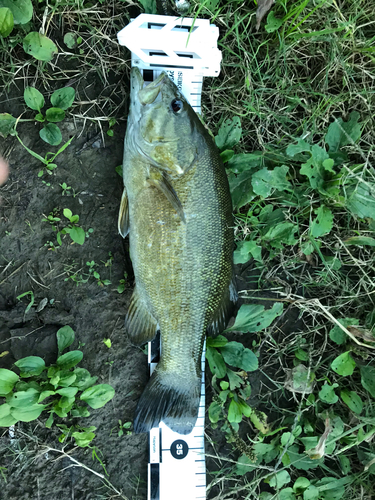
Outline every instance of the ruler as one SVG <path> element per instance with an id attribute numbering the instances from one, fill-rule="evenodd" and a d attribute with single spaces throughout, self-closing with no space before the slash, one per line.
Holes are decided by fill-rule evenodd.
<path id="1" fill-rule="evenodd" d="M 221 53 L 217 48 L 218 28 L 205 19 L 182 18 L 145 14 L 141 14 L 122 30 L 118 34 L 119 43 L 126 46 L 131 52 L 132 67 L 137 66 L 141 70 L 145 84 L 154 81 L 164 70 L 175 84 L 197 113 L 201 113 L 201 95 L 204 76 L 218 76 L 220 71 Z M 149 432 L 148 495 L 148 500 L 191 500 L 206 499 L 206 483 L 204 443 L 205 391 L 204 378 L 205 362 L 205 343 L 201 361 L 202 370 L 201 395 L 197 423 L 189 435 L 181 435 L 171 430 L 162 422 Z M 161 356 L 160 333 L 148 346 L 148 358 L 150 377 Z"/>
<path id="2" fill-rule="evenodd" d="M 168 428 L 163 422 L 149 432 L 148 494 L 148 500 L 191 500 L 206 499 L 206 480 L 204 446 L 205 389 L 204 379 L 205 359 L 205 345 L 204 347 L 201 362 L 202 370 L 201 395 L 197 422 L 191 433 L 187 435 L 181 435 Z M 151 375 L 160 358 L 160 333 L 148 346 L 148 362 Z"/>

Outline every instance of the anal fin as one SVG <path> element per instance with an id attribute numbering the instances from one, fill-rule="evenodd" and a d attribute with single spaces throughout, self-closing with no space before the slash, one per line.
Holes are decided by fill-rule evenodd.
<path id="1" fill-rule="evenodd" d="M 182 221 L 182 222 L 186 222 L 184 213 L 182 205 L 180 200 L 176 192 L 170 182 L 166 174 L 163 174 L 155 170 L 150 172 L 150 176 L 147 180 L 149 184 L 157 188 L 161 192 L 162 192 L 169 202 L 173 208 L 177 213 Z"/>
<path id="2" fill-rule="evenodd" d="M 233 313 L 238 297 L 235 283 L 233 277 L 229 286 L 225 292 L 212 320 L 212 322 L 207 329 L 207 334 L 211 336 L 215 336 L 224 331 L 227 325 L 229 320 Z"/>
<path id="3" fill-rule="evenodd" d="M 133 293 L 128 311 L 125 320 L 125 325 L 130 341 L 135 345 L 141 345 L 153 340 L 157 332 L 157 322 L 154 317 L 150 314 L 145 305 L 139 296 L 136 287 L 133 292 Z"/>
<path id="4" fill-rule="evenodd" d="M 129 232 L 129 211 L 128 198 L 126 190 L 126 188 L 124 188 L 121 200 L 119 213 L 118 220 L 118 230 L 124 239 L 125 238 Z"/>

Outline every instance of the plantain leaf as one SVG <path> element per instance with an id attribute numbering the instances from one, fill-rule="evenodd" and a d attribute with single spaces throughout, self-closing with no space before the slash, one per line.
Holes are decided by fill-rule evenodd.
<path id="1" fill-rule="evenodd" d="M 12 32 L 14 25 L 14 20 L 12 12 L 8 7 L 0 7 L 0 36 L 5 37 L 6 37 Z"/>
<path id="2" fill-rule="evenodd" d="M 48 37 L 37 32 L 31 32 L 23 39 L 23 48 L 25 52 L 31 55 L 36 59 L 42 61 L 51 61 L 55 55 L 58 51 L 56 45 Z"/>

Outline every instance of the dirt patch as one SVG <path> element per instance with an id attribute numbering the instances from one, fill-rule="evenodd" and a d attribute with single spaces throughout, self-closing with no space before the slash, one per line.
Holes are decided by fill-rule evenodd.
<path id="1" fill-rule="evenodd" d="M 131 420 L 136 403 L 147 381 L 147 359 L 141 350 L 131 346 L 124 333 L 123 320 L 132 290 L 129 279 L 124 293 L 119 294 L 117 288 L 126 271 L 130 274 L 126 245 L 117 232 L 117 215 L 122 189 L 122 180 L 114 168 L 122 162 L 124 128 L 117 127 L 114 138 L 105 137 L 105 142 L 94 126 L 65 122 L 62 128 L 64 141 L 74 136 L 72 144 L 56 158 L 57 168 L 52 175 L 36 176 L 43 165 L 34 158 L 11 136 L 0 144 L 0 154 L 9 158 L 10 178 L 0 190 L 0 352 L 9 352 L 0 359 L 1 368 L 10 368 L 16 359 L 30 355 L 39 355 L 48 363 L 54 362 L 57 355 L 56 330 L 63 325 L 70 325 L 77 334 L 73 349 L 79 346 L 84 355 L 81 365 L 99 378 L 98 382 L 111 384 L 116 392 L 114 399 L 103 408 L 91 412 L 91 416 L 80 421 L 81 426 L 97 426 L 95 442 L 113 485 L 131 499 L 146 498 L 147 435 L 117 436 L 118 420 Z M 2 480 L 0 498 L 26 500 L 109 498 L 110 494 L 95 474 L 82 468 L 71 468 L 72 463 L 55 452 L 43 452 L 45 445 L 61 450 L 62 446 L 57 439 L 59 432 L 45 430 L 42 418 L 37 423 L 17 424 L 16 435 L 11 439 L 7 430 L 2 429 L 0 462 L 6 483 Z M 51 223 L 42 220 L 52 212 L 63 220 L 63 208 L 68 208 L 80 217 L 79 223 L 88 235 L 83 246 L 72 244 L 69 235 L 65 235 L 59 247 Z M 50 148 L 39 139 L 38 130 L 34 125 L 26 124 L 19 127 L 19 132 L 27 147 L 43 156 Z M 77 449 L 71 456 L 101 474 L 105 473 L 98 460 L 93 461 L 90 449 Z M 101 287 L 93 276 L 89 277 L 87 262 L 93 262 L 102 280 L 110 280 L 111 284 Z M 17 295 L 32 291 L 36 302 L 26 315 L 25 310 L 30 296 L 17 301 Z M 63 197 L 60 185 L 65 183 L 72 188 Z M 38 305 L 45 297 L 48 301 L 43 311 L 37 312 Z M 110 349 L 103 343 L 103 338 L 110 338 L 113 345 Z"/>

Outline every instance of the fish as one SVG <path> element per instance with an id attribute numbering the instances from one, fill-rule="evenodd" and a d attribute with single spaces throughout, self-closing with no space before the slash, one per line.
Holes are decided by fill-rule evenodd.
<path id="1" fill-rule="evenodd" d="M 232 312 L 237 296 L 233 275 L 232 259 L 234 242 L 232 204 L 226 172 L 218 150 L 211 136 L 186 99 L 165 72 L 146 86 L 139 68 L 135 67 L 131 70 L 130 87 L 130 104 L 124 146 L 123 174 L 124 186 L 118 220 L 118 230 L 124 238 L 129 234 L 129 245 L 135 280 L 135 286 L 125 320 L 125 328 L 132 343 L 137 346 L 151 341 L 160 329 L 162 355 L 138 403 L 133 424 L 135 433 L 147 432 L 162 421 L 172 430 L 181 434 L 190 434 L 197 420 L 201 386 L 201 355 L 206 334 L 215 335 L 223 331 Z"/>

